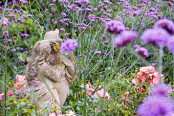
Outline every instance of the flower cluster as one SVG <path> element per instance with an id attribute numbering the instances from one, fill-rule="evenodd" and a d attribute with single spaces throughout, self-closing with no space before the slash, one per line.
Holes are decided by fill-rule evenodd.
<path id="1" fill-rule="evenodd" d="M 26 80 L 26 76 L 20 75 L 17 74 L 16 77 L 16 82 L 13 87 L 15 87 L 16 90 L 20 89 L 25 87 L 27 82 Z"/>
<path id="2" fill-rule="evenodd" d="M 76 116 L 74 112 L 73 111 L 69 111 L 69 112 L 66 113 L 68 114 L 60 114 L 56 116 L 75 116 Z M 50 116 L 55 116 L 57 115 L 55 113 L 51 113 L 51 114 L 48 115 Z"/>
<path id="3" fill-rule="evenodd" d="M 165 46 L 168 40 L 170 35 L 169 34 L 167 31 L 161 28 L 156 28 L 152 29 L 149 29 L 145 30 L 141 36 L 141 40 L 143 44 L 152 43 L 158 46 Z"/>
<path id="4" fill-rule="evenodd" d="M 153 43 L 158 46 L 165 46 L 170 42 L 171 38 L 171 37 L 174 33 L 174 24 L 171 20 L 165 19 L 161 19 L 155 23 L 152 29 L 146 29 L 141 36 L 141 40 L 143 44 L 152 43 Z M 173 53 L 174 50 L 169 47 L 169 50 Z"/>
<path id="5" fill-rule="evenodd" d="M 141 67 L 139 72 L 137 73 L 137 77 L 132 80 L 132 83 L 137 86 L 139 83 L 145 84 L 144 83 L 146 82 L 150 83 L 152 85 L 158 84 L 159 80 L 158 78 L 159 76 L 158 72 L 157 72 L 153 66 L 147 66 L 145 67 Z"/>
<path id="6" fill-rule="evenodd" d="M 170 34 L 174 34 L 174 24 L 171 20 L 167 19 L 161 19 L 154 24 L 154 28 L 159 28 L 160 27 L 164 29 L 170 33 Z"/>
<path id="7" fill-rule="evenodd" d="M 110 94 L 106 91 L 104 91 L 103 87 L 102 89 L 100 84 L 97 89 L 98 91 L 94 93 L 95 88 L 94 90 L 91 86 L 91 84 L 86 84 L 86 92 L 88 95 L 92 95 L 93 93 L 94 97 L 98 98 L 98 96 L 101 97 L 108 97 L 106 98 L 110 99 Z"/>
<path id="8" fill-rule="evenodd" d="M 144 101 L 137 109 L 136 113 L 141 116 L 172 116 L 173 112 L 172 114 L 174 106 L 173 102 L 170 98 L 166 96 L 169 91 L 170 93 L 171 88 L 167 85 L 163 84 L 159 84 L 159 85 L 153 87 L 152 90 L 152 94 L 153 94 L 152 96 L 148 96 Z"/>
<path id="9" fill-rule="evenodd" d="M 141 56 L 146 58 L 149 57 L 149 54 L 147 49 L 143 47 L 141 47 L 138 45 L 133 46 L 136 48 L 135 51 L 135 52 Z"/>
<path id="10" fill-rule="evenodd" d="M 2 101 L 2 97 L 4 96 L 4 93 L 2 92 L 0 92 L 0 101 Z"/>
<path id="11" fill-rule="evenodd" d="M 126 46 L 127 44 L 136 39 L 137 35 L 137 33 L 136 32 L 128 31 L 124 31 L 122 32 L 117 36 L 115 36 L 117 37 L 113 39 L 113 45 L 116 47 Z"/>
<path id="12" fill-rule="evenodd" d="M 62 51 L 66 51 L 75 50 L 75 46 L 76 48 L 78 45 L 77 40 L 75 39 L 68 39 L 66 40 L 61 44 L 60 49 Z"/>
<path id="13" fill-rule="evenodd" d="M 113 20 L 109 20 L 111 21 L 106 22 L 106 26 L 105 31 L 114 35 L 116 34 L 117 36 L 113 39 L 113 43 L 112 41 L 114 47 L 120 47 L 125 46 L 131 42 L 136 39 L 137 35 L 137 32 L 130 31 L 126 31 L 126 29 L 124 25 L 121 21 Z"/>
<path id="14" fill-rule="evenodd" d="M 119 21 L 113 20 L 110 21 L 106 23 L 106 27 L 105 31 L 110 33 L 113 34 L 118 34 L 125 30 L 125 27 L 123 23 Z"/>

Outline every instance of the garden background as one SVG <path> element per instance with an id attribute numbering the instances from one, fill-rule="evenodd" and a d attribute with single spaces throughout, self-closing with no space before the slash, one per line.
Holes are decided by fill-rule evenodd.
<path id="1" fill-rule="evenodd" d="M 0 80 L 0 114 L 8 116 L 12 116 L 17 115 L 21 116 L 48 115 L 56 109 L 40 105 L 46 109 L 41 111 L 27 99 L 17 99 L 15 93 L 16 90 L 27 86 L 26 80 L 21 83 L 17 83 L 17 76 L 25 76 L 25 66 L 27 65 L 26 58 L 31 55 L 35 41 L 43 40 L 44 34 L 48 31 L 59 29 L 60 33 L 60 38 L 64 40 L 69 39 L 77 39 L 78 46 L 73 50 L 78 71 L 78 79 L 70 84 L 70 94 L 62 108 L 62 114 L 67 114 L 71 112 L 75 115 L 119 115 L 143 115 L 143 111 L 137 110 L 138 106 L 143 102 L 147 96 L 152 96 L 151 88 L 160 84 L 157 83 L 165 83 L 169 85 L 162 85 L 162 88 L 173 87 L 174 75 L 174 55 L 174 35 L 174 0 L 88 0 L 14 0 L 0 0 L 0 7 Z M 172 106 L 164 111 L 164 115 L 172 115 L 173 110 Z M 172 104 L 173 90 L 170 90 L 170 93 L 166 99 L 170 98 Z M 161 107 L 165 107 L 165 103 L 159 103 Z M 160 116 L 160 107 L 156 113 Z M 20 87 L 15 87 L 16 82 Z"/>

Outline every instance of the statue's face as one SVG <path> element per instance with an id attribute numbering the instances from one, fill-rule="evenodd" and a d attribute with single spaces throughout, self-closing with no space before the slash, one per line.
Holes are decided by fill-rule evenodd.
<path id="1" fill-rule="evenodd" d="M 56 44 L 58 45 L 54 45 L 52 46 L 54 51 L 57 52 L 60 48 L 60 43 Z"/>

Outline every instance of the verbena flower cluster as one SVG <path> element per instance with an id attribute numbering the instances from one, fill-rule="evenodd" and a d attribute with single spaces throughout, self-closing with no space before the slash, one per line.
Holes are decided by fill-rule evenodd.
<path id="1" fill-rule="evenodd" d="M 106 27 L 105 31 L 106 31 L 112 34 L 118 34 L 125 30 L 125 27 L 123 23 L 119 21 L 115 20 L 112 20 L 106 23 Z"/>
<path id="2" fill-rule="evenodd" d="M 60 49 L 62 51 L 68 51 L 75 50 L 75 49 L 78 45 L 78 43 L 76 39 L 67 39 L 61 44 Z"/>
<path id="3" fill-rule="evenodd" d="M 143 102 L 144 103 L 140 104 L 136 111 L 139 116 L 171 116 L 173 115 L 173 111 L 174 105 L 172 99 L 171 100 L 168 96 L 167 98 L 167 92 L 168 94 L 171 90 L 171 88 L 167 85 L 163 84 L 159 84 L 159 85 L 153 87 L 152 90 L 152 94 L 153 94 L 152 96 L 148 96 Z"/>
<path id="4" fill-rule="evenodd" d="M 137 35 L 137 33 L 136 32 L 128 31 L 124 31 L 122 32 L 117 36 L 113 39 L 113 45 L 116 47 L 126 46 L 128 44 L 132 41 L 136 39 Z"/>
<path id="5" fill-rule="evenodd" d="M 158 46 L 167 46 L 170 52 L 174 53 L 174 50 L 173 45 L 172 47 L 170 43 L 173 41 L 174 28 L 174 24 L 171 20 L 165 19 L 161 19 L 155 23 L 152 29 L 146 29 L 141 36 L 141 40 L 143 44 L 152 43 Z"/>
<path id="6" fill-rule="evenodd" d="M 112 42 L 115 48 L 116 47 L 120 47 L 128 45 L 129 43 L 136 39 L 137 35 L 137 32 L 130 31 L 126 31 L 126 29 L 124 25 L 121 21 L 113 20 L 106 22 L 106 26 L 105 31 L 114 35 L 118 35 L 113 39 L 113 42 Z"/>
<path id="7" fill-rule="evenodd" d="M 145 57 L 149 57 L 149 54 L 147 49 L 143 47 L 141 47 L 138 45 L 133 46 L 136 48 L 135 51 L 135 52 L 141 56 L 147 58 Z"/>

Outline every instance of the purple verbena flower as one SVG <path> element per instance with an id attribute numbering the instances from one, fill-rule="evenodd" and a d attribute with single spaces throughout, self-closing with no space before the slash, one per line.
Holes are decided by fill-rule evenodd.
<path id="1" fill-rule="evenodd" d="M 66 51 L 75 50 L 75 47 L 79 46 L 78 45 L 77 40 L 75 39 L 67 39 L 61 44 L 60 49 L 62 51 Z"/>
<path id="2" fill-rule="evenodd" d="M 71 9 L 76 9 L 77 6 L 74 4 L 72 4 L 68 7 Z"/>
<path id="3" fill-rule="evenodd" d="M 168 93 L 172 91 L 172 89 L 169 85 L 165 84 L 161 84 L 163 83 L 159 84 L 153 87 L 151 91 L 152 94 L 155 95 L 167 96 Z"/>
<path id="4" fill-rule="evenodd" d="M 170 36 L 168 32 L 165 30 L 161 28 L 156 28 L 152 29 L 146 29 L 141 36 L 142 37 L 140 37 L 143 44 L 152 43 L 153 43 L 158 46 L 165 46 Z"/>
<path id="5" fill-rule="evenodd" d="M 97 51 L 93 54 L 101 54 L 101 51 Z"/>
<path id="6" fill-rule="evenodd" d="M 125 28 L 125 27 L 123 23 L 119 21 L 115 20 L 112 20 L 106 23 L 106 27 L 105 31 L 106 31 L 113 34 L 118 34 L 126 29 Z"/>
<path id="7" fill-rule="evenodd" d="M 49 6 L 54 6 L 54 3 L 50 3 L 52 4 L 49 4 Z"/>
<path id="8" fill-rule="evenodd" d="M 173 103 L 172 100 L 166 97 L 160 96 L 150 96 L 148 97 L 147 97 L 141 105 L 137 108 L 137 112 L 136 113 L 141 116 L 169 116 L 169 115 L 172 111 L 173 107 Z"/>
<path id="9" fill-rule="evenodd" d="M 95 21 L 95 15 L 91 14 L 88 16 L 89 21 L 90 20 L 91 21 Z"/>
<path id="10" fill-rule="evenodd" d="M 124 32 L 120 32 L 122 33 L 120 34 L 113 39 L 113 43 L 114 47 L 118 47 L 125 46 L 132 41 L 135 40 L 137 36 L 137 32 L 129 31 L 122 31 Z"/>
<path id="11" fill-rule="evenodd" d="M 136 46 L 135 52 L 141 56 L 146 58 L 149 57 L 149 54 L 147 49 L 143 47 L 138 46 L 140 45 L 135 45 L 135 48 Z"/>
<path id="12" fill-rule="evenodd" d="M 64 28 L 60 28 L 60 31 L 63 32 L 65 31 Z"/>
<path id="13" fill-rule="evenodd" d="M 24 18 L 28 18 L 24 15 L 23 15 L 19 18 L 23 19 Z"/>
<path id="14" fill-rule="evenodd" d="M 9 32 L 8 31 L 4 31 L 3 34 L 3 35 L 8 37 L 9 36 Z"/>
<path id="15" fill-rule="evenodd" d="M 168 19 L 162 19 L 158 20 L 155 24 L 154 27 L 159 27 L 163 28 L 171 34 L 174 34 L 174 25 L 173 21 L 172 21 Z"/>
<path id="16" fill-rule="evenodd" d="M 86 5 L 88 4 L 89 0 L 80 0 L 80 3 Z"/>

